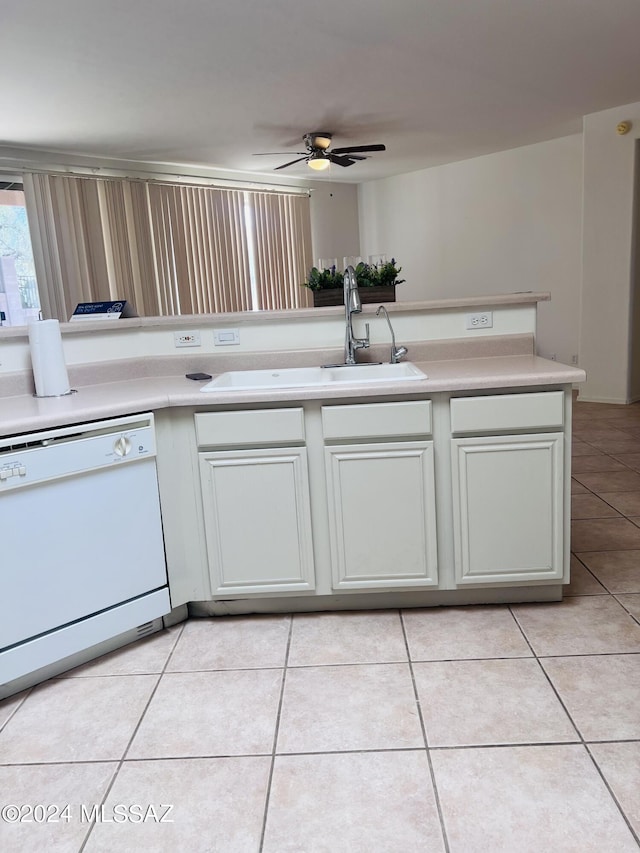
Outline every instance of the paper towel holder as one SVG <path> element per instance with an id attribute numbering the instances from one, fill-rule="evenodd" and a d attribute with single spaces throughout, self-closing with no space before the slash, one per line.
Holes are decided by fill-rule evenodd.
<path id="1" fill-rule="evenodd" d="M 61 394 L 50 395 L 50 394 L 39 395 L 35 392 L 31 395 L 35 398 L 40 399 L 49 399 L 58 398 L 71 395 L 77 393 L 77 389 L 71 389 Z"/>

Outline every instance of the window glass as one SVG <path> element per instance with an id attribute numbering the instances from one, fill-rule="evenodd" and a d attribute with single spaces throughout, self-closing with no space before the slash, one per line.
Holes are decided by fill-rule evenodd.
<path id="1" fill-rule="evenodd" d="M 25 326 L 30 320 L 38 318 L 40 310 L 40 302 L 36 278 L 30 234 L 21 184 L 5 181 L 0 184 L 0 321 L 3 326 Z"/>

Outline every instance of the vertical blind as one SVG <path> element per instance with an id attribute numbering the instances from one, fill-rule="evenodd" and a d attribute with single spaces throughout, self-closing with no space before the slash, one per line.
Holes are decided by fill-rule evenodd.
<path id="1" fill-rule="evenodd" d="M 42 174 L 24 174 L 24 187 L 43 315 L 67 321 L 78 302 L 128 299 L 141 316 L 211 313 L 303 307 L 309 304 L 307 289 L 300 287 L 312 262 L 309 196 L 222 189 L 199 186 L 156 184 L 120 179 L 95 179 Z"/>

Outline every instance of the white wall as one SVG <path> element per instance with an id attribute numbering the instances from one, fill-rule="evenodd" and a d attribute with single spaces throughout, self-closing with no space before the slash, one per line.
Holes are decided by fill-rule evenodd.
<path id="1" fill-rule="evenodd" d="M 540 304 L 538 322 L 538 351 L 549 358 L 554 353 L 559 361 L 569 363 L 579 351 L 579 319 L 581 258 L 582 178 L 582 138 L 580 134 L 360 185 L 359 189 L 361 254 L 384 253 L 397 259 L 408 282 L 397 290 L 398 299 L 410 301 L 529 290 L 551 292 L 551 303 Z"/>
<path id="2" fill-rule="evenodd" d="M 319 258 L 337 258 L 339 268 L 345 256 L 360 255 L 360 242 L 358 212 L 358 189 L 356 184 L 328 183 L 314 182 L 311 197 L 311 216 L 313 263 L 316 264 Z"/>
<path id="3" fill-rule="evenodd" d="M 580 340 L 581 365 L 587 372 L 587 381 L 580 391 L 581 399 L 622 403 L 637 399 L 639 390 L 632 381 L 631 358 L 633 336 L 640 334 L 640 328 L 633 329 L 633 280 L 634 234 L 633 223 L 635 164 L 635 151 L 640 133 L 640 103 L 635 103 L 584 117 L 584 228 L 582 306 Z M 622 136 L 616 133 L 617 124 L 625 120 L 634 122 L 631 132 Z"/>

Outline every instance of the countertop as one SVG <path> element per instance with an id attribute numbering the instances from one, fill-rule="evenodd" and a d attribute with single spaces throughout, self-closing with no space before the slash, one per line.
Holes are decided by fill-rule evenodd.
<path id="1" fill-rule="evenodd" d="M 551 361 L 532 354 L 510 354 L 485 357 L 472 357 L 424 361 L 413 359 L 413 363 L 428 376 L 426 380 L 371 383 L 351 383 L 347 385 L 252 391 L 220 391 L 206 394 L 201 391 L 202 384 L 186 379 L 183 374 L 134 378 L 78 386 L 76 393 L 59 398 L 37 398 L 30 394 L 0 397 L 0 437 L 64 425 L 177 406 L 198 407 L 254 403 L 259 404 L 314 400 L 333 401 L 348 398 L 362 399 L 385 396 L 401 397 L 436 393 L 568 384 L 582 382 L 587 377 L 582 369 Z"/>

